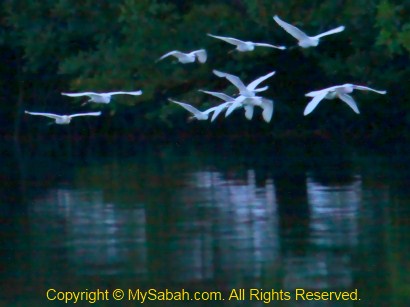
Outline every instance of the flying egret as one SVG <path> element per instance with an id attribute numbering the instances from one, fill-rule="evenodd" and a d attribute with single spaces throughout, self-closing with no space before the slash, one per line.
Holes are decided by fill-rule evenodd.
<path id="1" fill-rule="evenodd" d="M 220 105 L 213 107 L 210 108 L 204 111 L 201 111 L 197 109 L 191 105 L 183 102 L 179 102 L 171 99 L 168 99 L 168 100 L 181 106 L 194 115 L 189 119 L 195 118 L 198 120 L 207 120 L 211 112 L 217 112 L 217 114 L 214 113 L 213 117 L 212 117 L 211 121 L 214 121 L 217 115 L 231 104 L 231 102 L 226 102 Z"/>
<path id="2" fill-rule="evenodd" d="M 358 114 L 360 113 L 356 103 L 354 99 L 348 94 L 353 92 L 354 89 L 358 90 L 371 91 L 375 92 L 379 94 L 386 94 L 386 91 L 381 91 L 377 90 L 364 86 L 349 84 L 340 85 L 331 87 L 316 91 L 310 92 L 304 95 L 308 97 L 314 97 L 307 105 L 304 111 L 305 116 L 309 114 L 314 110 L 321 100 L 326 99 L 330 100 L 333 99 L 338 98 L 345 102 L 349 107 L 353 109 L 354 112 Z"/>
<path id="3" fill-rule="evenodd" d="M 72 118 L 76 117 L 85 116 L 100 116 L 102 112 L 93 112 L 76 114 L 68 115 L 59 115 L 50 113 L 46 113 L 34 112 L 25 111 L 26 114 L 43 116 L 54 119 L 56 124 L 58 124 L 65 125 L 70 123 Z"/>
<path id="4" fill-rule="evenodd" d="M 219 114 L 224 110 L 228 108 L 233 104 L 236 103 L 236 99 L 224 93 L 219 92 L 207 91 L 203 90 L 199 90 L 199 91 L 218 98 L 225 101 L 226 102 L 216 107 L 212 116 L 211 121 L 214 121 Z"/>
<path id="5" fill-rule="evenodd" d="M 299 41 L 298 45 L 303 48 L 316 47 L 319 43 L 319 41 L 321 37 L 341 32 L 346 28 L 344 26 L 340 26 L 336 28 L 317 35 L 312 37 L 309 36 L 302 31 L 296 27 L 282 20 L 276 15 L 273 18 L 283 29 Z"/>
<path id="6" fill-rule="evenodd" d="M 219 98 L 225 101 L 227 110 L 225 116 L 226 117 L 230 115 L 235 109 L 242 107 L 245 109 L 245 117 L 249 120 L 251 120 L 253 116 L 254 106 L 258 106 L 263 109 L 262 116 L 266 122 L 270 122 L 273 112 L 273 101 L 262 97 L 256 96 L 251 98 L 247 98 L 241 95 L 236 98 L 230 96 L 220 92 L 212 92 L 210 91 L 198 90 L 205 93 Z M 223 109 L 214 112 L 213 116 L 217 116 Z"/>
<path id="7" fill-rule="evenodd" d="M 248 120 L 252 119 L 255 106 L 261 107 L 263 111 L 262 112 L 262 117 L 266 122 L 270 122 L 273 114 L 274 108 L 273 101 L 259 96 L 247 97 L 241 95 L 235 99 L 235 100 L 228 108 L 225 115 L 226 117 L 230 115 L 235 109 L 242 107 L 245 109 L 245 116 Z"/>
<path id="8" fill-rule="evenodd" d="M 265 43 L 256 43 L 249 41 L 244 41 L 237 39 L 229 37 L 218 36 L 210 34 L 207 34 L 208 36 L 222 40 L 228 43 L 236 46 L 235 50 L 237 50 L 241 52 L 252 51 L 253 51 L 256 46 L 261 47 L 265 47 L 274 48 L 282 50 L 286 49 L 286 47 L 284 46 L 277 46 Z"/>
<path id="9" fill-rule="evenodd" d="M 142 94 L 141 90 L 137 91 L 120 91 L 116 92 L 100 93 L 91 92 L 73 93 L 61 93 L 62 95 L 71 97 L 75 97 L 88 96 L 90 99 L 86 102 L 91 102 L 107 104 L 111 102 L 111 96 L 116 95 L 120 95 L 120 94 L 137 96 Z"/>
<path id="10" fill-rule="evenodd" d="M 207 53 L 205 49 L 201 49 L 199 50 L 193 51 L 189 53 L 184 53 L 176 50 L 174 51 L 169 52 L 160 57 L 157 61 L 157 62 L 169 56 L 173 56 L 177 58 L 179 62 L 184 64 L 189 63 L 194 63 L 196 59 L 201 63 L 205 63 L 207 59 Z"/>
<path id="11" fill-rule="evenodd" d="M 269 73 L 253 81 L 246 86 L 244 84 L 237 76 L 222 72 L 217 70 L 213 70 L 213 73 L 219 77 L 223 77 L 229 80 L 233 85 L 239 89 L 240 95 L 250 98 L 255 97 L 257 92 L 259 92 L 264 91 L 268 89 L 268 86 L 267 86 L 260 88 L 256 88 L 258 85 L 275 74 L 275 71 Z"/>
<path id="12" fill-rule="evenodd" d="M 243 104 L 246 111 L 245 115 L 249 120 L 252 119 L 254 106 L 258 106 L 263 109 L 262 113 L 262 116 L 265 121 L 269 123 L 271 120 L 273 114 L 274 108 L 273 100 L 271 100 L 261 97 L 254 97 L 252 98 L 248 98 L 244 100 Z"/>

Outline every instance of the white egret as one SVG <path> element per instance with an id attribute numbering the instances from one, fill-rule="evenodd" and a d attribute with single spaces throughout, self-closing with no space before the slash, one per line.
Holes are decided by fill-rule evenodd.
<path id="1" fill-rule="evenodd" d="M 259 96 L 247 97 L 241 95 L 235 99 L 235 100 L 228 108 L 225 115 L 226 117 L 230 115 L 235 109 L 242 107 L 245 109 L 245 116 L 248 120 L 252 119 L 255 105 L 263 109 L 262 114 L 263 119 L 267 122 L 270 122 L 273 114 L 274 108 L 273 101 Z"/>
<path id="2" fill-rule="evenodd" d="M 207 91 L 203 90 L 198 90 L 201 92 L 214 96 L 223 100 L 226 102 L 231 102 L 235 100 L 236 99 L 224 93 L 220 92 Z"/>
<path id="3" fill-rule="evenodd" d="M 70 123 L 72 118 L 76 117 L 85 116 L 100 116 L 102 112 L 95 112 L 83 113 L 68 115 L 60 115 L 49 113 L 33 112 L 25 111 L 26 114 L 43 116 L 54 119 L 56 124 L 58 124 L 65 125 Z"/>
<path id="4" fill-rule="evenodd" d="M 258 85 L 275 74 L 275 71 L 269 73 L 253 81 L 246 86 L 244 84 L 240 79 L 239 77 L 227 73 L 221 72 L 217 70 L 213 70 L 213 73 L 219 77 L 224 77 L 230 81 L 234 86 L 238 88 L 240 95 L 250 98 L 255 97 L 257 92 L 259 92 L 264 91 L 268 89 L 268 86 L 267 86 L 260 88 L 256 88 Z"/>
<path id="5" fill-rule="evenodd" d="M 199 90 L 199 91 L 216 97 L 221 99 L 225 101 L 226 102 L 216 107 L 215 108 L 211 121 L 214 121 L 219 114 L 224 110 L 228 108 L 233 104 L 236 103 L 236 99 L 224 93 L 219 92 L 207 91 L 203 90 Z"/>
<path id="6" fill-rule="evenodd" d="M 218 36 L 210 34 L 207 34 L 208 36 L 222 40 L 228 43 L 236 46 L 235 50 L 237 50 L 241 52 L 252 51 L 253 51 L 256 46 L 259 47 L 265 47 L 274 48 L 282 50 L 286 49 L 286 47 L 284 46 L 276 46 L 271 44 L 263 43 L 256 43 L 249 41 L 244 41 L 237 39 L 229 37 Z"/>
<path id="7" fill-rule="evenodd" d="M 321 100 L 325 99 L 329 99 L 329 100 L 333 99 L 338 98 L 345 102 L 349 107 L 353 109 L 354 112 L 358 114 L 360 113 L 356 103 L 354 99 L 348 94 L 353 92 L 353 90 L 360 90 L 371 91 L 375 92 L 379 94 L 386 94 L 386 91 L 381 91 L 377 90 L 364 86 L 349 84 L 340 85 L 331 87 L 316 91 L 310 92 L 304 95 L 308 97 L 314 97 L 307 105 L 304 111 L 305 116 L 309 114 L 314 110 Z"/>
<path id="8" fill-rule="evenodd" d="M 62 95 L 71 97 L 75 97 L 88 96 L 90 99 L 86 102 L 91 102 L 107 104 L 111 102 L 111 96 L 116 95 L 120 95 L 120 94 L 137 96 L 142 94 L 141 90 L 137 91 L 121 91 L 115 92 L 99 93 L 91 92 L 71 93 L 61 93 Z"/>
<path id="9" fill-rule="evenodd" d="M 299 41 L 298 45 L 303 48 L 316 47 L 319 43 L 319 41 L 321 37 L 341 32 L 346 28 L 344 26 L 340 26 L 334 29 L 325 32 L 315 36 L 311 37 L 306 34 L 302 31 L 296 27 L 282 20 L 276 15 L 273 18 L 283 29 Z"/>
<path id="10" fill-rule="evenodd" d="M 258 96 L 247 98 L 241 95 L 236 98 L 230 96 L 220 92 L 213 92 L 209 91 L 199 90 L 200 91 L 213 96 L 220 98 L 226 102 L 225 107 L 227 109 L 225 117 L 229 116 L 235 109 L 242 107 L 245 109 L 245 117 L 249 120 L 251 120 L 253 116 L 254 106 L 260 106 L 263 110 L 262 115 L 265 121 L 268 122 L 271 120 L 273 112 L 273 101 Z M 217 116 L 224 109 L 221 109 L 214 112 L 213 116 Z"/>
<path id="11" fill-rule="evenodd" d="M 273 114 L 274 108 L 273 100 L 271 100 L 261 97 L 255 97 L 251 98 L 247 98 L 243 103 L 246 111 L 245 115 L 249 120 L 252 119 L 254 106 L 258 106 L 262 108 L 262 116 L 265 121 L 266 122 L 270 122 L 271 119 Z"/>
<path id="12" fill-rule="evenodd" d="M 217 115 L 231 104 L 231 102 L 226 102 L 220 105 L 213 107 L 210 108 L 204 111 L 201 111 L 197 109 L 191 105 L 183 102 L 179 102 L 171 99 L 168 99 L 168 100 L 181 106 L 194 115 L 190 119 L 195 118 L 198 120 L 207 120 L 211 112 L 217 112 L 217 114 L 214 113 L 213 117 L 212 117 L 211 121 L 214 121 Z"/>
<path id="13" fill-rule="evenodd" d="M 193 51 L 189 53 L 184 53 L 176 50 L 174 51 L 169 52 L 160 57 L 157 61 L 157 62 L 169 56 L 173 56 L 177 58 L 179 62 L 184 64 L 188 63 L 192 63 L 196 60 L 201 63 L 205 63 L 207 59 L 207 53 L 205 49 L 201 49 L 199 50 Z"/>

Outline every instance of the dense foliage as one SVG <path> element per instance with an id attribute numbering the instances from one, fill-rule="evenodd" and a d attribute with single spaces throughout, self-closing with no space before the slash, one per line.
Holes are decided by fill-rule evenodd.
<path id="1" fill-rule="evenodd" d="M 2 101 L 0 109 L 4 133 L 18 133 L 21 125 L 23 134 L 40 133 L 46 129 L 43 121 L 21 120 L 23 109 L 61 113 L 96 108 L 100 106 L 79 107 L 84 100 L 61 97 L 61 91 L 102 91 L 143 89 L 144 95 L 137 97 L 116 97 L 115 103 L 106 106 L 103 120 L 88 119 L 83 122 L 92 123 L 94 131 L 113 134 L 125 131 L 129 134 L 169 132 L 198 127 L 203 131 L 238 133 L 245 132 L 279 133 L 335 130 L 363 136 L 383 135 L 386 139 L 403 132 L 410 126 L 410 89 L 407 84 L 410 79 L 409 61 L 410 47 L 410 1 L 392 0 L 301 1 L 240 0 L 220 1 L 163 1 L 155 0 L 77 1 L 61 0 L 53 1 L 5 0 L 0 5 L 0 47 L 3 64 L 0 71 Z M 266 83 L 271 87 L 264 95 L 275 100 L 275 113 L 271 123 L 267 124 L 256 118 L 248 122 L 238 113 L 226 121 L 221 119 L 210 127 L 207 123 L 186 124 L 187 111 L 167 102 L 169 97 L 189 102 L 205 109 L 216 101 L 196 90 L 201 89 L 235 92 L 231 85 L 211 74 L 214 68 L 235 74 L 248 81 L 274 70 L 278 73 Z M 343 24 L 347 29 L 342 33 L 326 37 L 318 47 L 309 49 L 293 48 L 283 51 L 260 48 L 248 53 L 228 53 L 233 47 L 205 35 L 209 33 L 290 46 L 297 42 L 280 28 L 271 17 L 276 14 L 300 27 L 312 35 Z M 362 93 L 355 93 L 362 113 L 359 117 L 342 103 L 323 103 L 310 117 L 302 117 L 303 108 L 308 101 L 304 94 L 309 91 L 344 83 L 357 83 L 388 90 L 388 96 Z M 206 64 L 173 64 L 171 59 L 155 62 L 162 54 L 172 50 L 190 51 L 200 48 L 207 49 L 209 58 Z"/>

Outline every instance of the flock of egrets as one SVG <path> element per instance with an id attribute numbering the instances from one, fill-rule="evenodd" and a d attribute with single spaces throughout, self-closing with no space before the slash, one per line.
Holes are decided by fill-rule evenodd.
<path id="1" fill-rule="evenodd" d="M 221 112 L 226 110 L 225 117 L 229 116 L 234 110 L 241 108 L 245 109 L 245 117 L 250 120 L 253 116 L 255 106 L 262 108 L 262 117 L 266 122 L 270 122 L 273 114 L 273 101 L 257 95 L 262 92 L 268 89 L 268 86 L 257 88 L 261 83 L 275 74 L 274 71 L 260 77 L 246 85 L 237 76 L 216 70 L 212 70 L 217 77 L 225 78 L 229 81 L 238 89 L 239 93 L 235 98 L 224 93 L 200 90 L 202 92 L 218 98 L 224 101 L 223 103 L 203 111 L 201 111 L 189 104 L 169 99 L 169 101 L 179 105 L 193 114 L 193 118 L 200 120 L 207 120 L 212 113 L 211 121 L 214 121 Z M 323 99 L 333 99 L 338 98 L 345 102 L 355 113 L 359 114 L 359 110 L 355 101 L 349 94 L 355 90 L 366 90 L 375 92 L 381 94 L 386 94 L 386 91 L 380 91 L 364 86 L 349 84 L 344 84 L 326 88 L 321 90 L 310 92 L 304 95 L 312 98 L 304 110 L 304 115 L 310 114 Z M 340 26 L 336 28 L 312 37 L 309 36 L 296 27 L 282 20 L 277 16 L 272 17 L 280 27 L 298 40 L 298 45 L 303 48 L 314 47 L 318 45 L 321 37 L 333 34 L 338 33 L 344 30 L 344 26 Z M 110 102 L 113 95 L 125 94 L 128 95 L 142 95 L 142 90 L 129 92 L 123 91 L 104 93 L 87 92 L 77 93 L 62 93 L 63 96 L 76 97 L 89 96 L 88 102 L 101 103 L 106 104 Z M 287 47 L 239 40 L 234 38 L 219 36 L 208 34 L 208 36 L 221 40 L 236 46 L 235 50 L 242 52 L 252 51 L 256 47 L 263 47 L 274 48 L 283 50 Z M 205 63 L 207 59 L 207 52 L 203 48 L 189 53 L 185 53 L 178 51 L 172 51 L 167 53 L 158 59 L 158 61 L 170 56 L 175 56 L 180 63 L 192 63 L 196 61 L 200 63 Z M 93 112 L 68 115 L 60 115 L 49 113 L 30 112 L 24 111 L 28 114 L 45 116 L 54 119 L 56 124 L 69 124 L 72 118 L 82 116 L 99 116 L 102 112 Z"/>

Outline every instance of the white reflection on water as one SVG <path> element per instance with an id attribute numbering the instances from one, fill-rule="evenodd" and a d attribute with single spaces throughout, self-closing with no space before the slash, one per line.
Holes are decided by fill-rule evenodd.
<path id="1" fill-rule="evenodd" d="M 349 246 L 355 246 L 358 242 L 358 215 L 361 203 L 362 181 L 358 175 L 353 182 L 346 185 L 339 185 L 325 186 L 315 182 L 309 177 L 307 181 L 308 200 L 311 213 L 311 240 L 316 245 L 336 247 Z"/>
<path id="2" fill-rule="evenodd" d="M 283 273 L 283 286 L 289 290 L 297 287 L 322 289 L 327 288 L 349 288 L 352 284 L 352 262 L 349 249 L 357 244 L 358 227 L 357 220 L 362 188 L 360 177 L 344 185 L 325 186 L 308 177 L 306 185 L 297 189 L 307 189 L 305 205 L 309 207 L 306 218 L 307 226 L 285 223 L 286 227 L 299 227 L 308 232 L 306 239 L 297 236 L 280 238 L 279 219 L 289 218 L 279 214 L 278 206 L 289 206 L 286 202 L 279 204 L 273 179 L 268 177 L 263 184 L 256 184 L 255 170 L 249 169 L 239 177 L 215 171 L 202 170 L 183 174 L 184 182 L 173 189 L 170 195 L 169 188 L 162 199 L 148 192 L 161 193 L 157 185 L 152 191 L 147 183 L 145 195 L 130 190 L 126 200 L 137 199 L 142 203 L 115 203 L 105 200 L 103 190 L 91 190 L 68 188 L 50 189 L 46 195 L 35 200 L 33 204 L 33 213 L 40 222 L 33 226 L 35 234 L 40 234 L 52 242 L 41 243 L 52 252 L 57 245 L 59 254 L 53 256 L 67 261 L 67 265 L 76 275 L 111 276 L 133 276 L 140 280 L 149 281 L 152 276 L 159 276 L 160 280 L 181 282 L 215 280 L 226 280 L 231 287 L 241 286 L 246 281 L 253 280 L 253 286 L 261 287 L 260 282 L 272 275 L 278 276 Z M 305 241 L 306 248 L 288 250 L 285 242 Z M 140 177 L 130 177 L 128 184 L 137 187 Z M 150 219 L 156 223 L 147 224 L 152 213 L 163 212 Z M 122 187 L 118 181 L 115 186 Z M 38 242 L 46 242 L 39 238 Z"/>
<path id="3" fill-rule="evenodd" d="M 118 209 L 115 205 L 104 202 L 102 191 L 93 191 L 62 189 L 49 190 L 45 197 L 36 200 L 33 205 L 33 211 L 35 215 L 45 216 L 52 223 L 58 223 L 51 228 L 51 224 L 47 222 L 36 225 L 35 233 L 47 233 L 51 231 L 59 231 L 59 242 L 53 243 L 67 254 L 60 257 L 66 257 L 68 261 L 68 266 L 81 275 L 95 274 L 97 272 L 104 275 L 119 274 L 124 273 L 126 268 L 137 275 L 146 273 L 146 256 L 145 209 L 141 206 L 129 209 Z M 136 248 L 139 253 L 133 253 Z"/>
<path id="4" fill-rule="evenodd" d="M 255 183 L 255 175 L 253 170 L 249 170 L 244 179 L 225 179 L 220 172 L 204 171 L 192 173 L 189 180 L 190 185 L 179 192 L 181 205 L 185 207 L 186 213 L 190 217 L 190 221 L 185 221 L 185 226 L 190 228 L 190 232 L 182 232 L 174 238 L 176 244 L 188 246 L 183 254 L 176 257 L 170 257 L 175 270 L 180 273 L 175 275 L 177 280 L 187 280 L 201 278 L 210 278 L 229 275 L 233 281 L 238 281 L 244 278 L 261 278 L 263 266 L 272 264 L 278 256 L 279 245 L 278 240 L 275 193 L 273 184 L 270 179 L 264 187 L 257 187 Z M 206 214 L 200 217 L 194 212 L 198 210 L 208 210 Z M 194 201 L 195 206 L 189 205 Z M 199 224 L 196 218 L 200 219 Z"/>
<path id="5" fill-rule="evenodd" d="M 285 258 L 285 269 L 287 273 L 283 283 L 289 288 L 328 289 L 351 289 L 353 282 L 353 260 L 349 249 L 355 247 L 358 243 L 358 219 L 361 201 L 362 187 L 361 177 L 357 176 L 354 181 L 346 184 L 323 185 L 308 177 L 307 182 L 307 194 L 310 211 L 309 228 L 309 236 L 310 248 L 301 255 L 294 253 Z"/>

